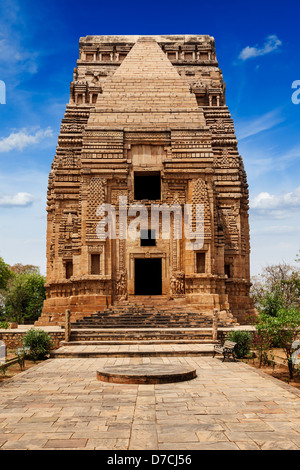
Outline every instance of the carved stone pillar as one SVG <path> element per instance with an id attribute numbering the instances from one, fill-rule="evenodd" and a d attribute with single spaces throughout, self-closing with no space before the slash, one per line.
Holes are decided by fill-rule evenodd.
<path id="1" fill-rule="evenodd" d="M 70 310 L 66 310 L 65 317 L 65 342 L 69 342 L 71 334 L 71 314 Z"/>
<path id="2" fill-rule="evenodd" d="M 213 329 L 212 331 L 213 341 L 217 341 L 218 337 L 218 325 L 219 313 L 218 309 L 214 309 L 213 312 Z"/>

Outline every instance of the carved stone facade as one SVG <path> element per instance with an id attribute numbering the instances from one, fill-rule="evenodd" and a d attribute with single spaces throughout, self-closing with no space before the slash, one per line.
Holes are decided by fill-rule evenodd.
<path id="1" fill-rule="evenodd" d="M 129 300 L 137 294 L 137 260 L 160 260 L 161 295 L 170 298 L 182 297 L 206 313 L 214 310 L 227 311 L 241 319 L 252 307 L 249 297 L 250 280 L 249 259 L 248 187 L 242 159 L 239 155 L 233 122 L 225 101 L 225 84 L 216 58 L 214 38 L 208 36 L 90 36 L 80 39 L 80 55 L 71 85 L 70 100 L 62 123 L 57 150 L 49 177 L 48 195 L 47 268 L 47 295 L 41 320 L 63 323 L 65 309 L 70 308 L 73 319 L 105 308 L 115 302 Z M 156 237 L 153 246 L 142 246 L 141 240 L 121 239 L 119 232 L 124 230 L 119 212 L 119 196 L 127 197 L 128 205 L 139 202 L 135 194 L 136 175 L 160 176 L 160 196 L 154 203 L 173 205 L 204 204 L 204 246 L 198 251 L 186 250 L 185 239 Z M 101 216 L 97 209 L 103 203 L 114 204 L 118 223 L 116 240 L 101 240 L 96 233 Z M 153 201 L 143 200 L 143 204 L 149 207 Z"/>

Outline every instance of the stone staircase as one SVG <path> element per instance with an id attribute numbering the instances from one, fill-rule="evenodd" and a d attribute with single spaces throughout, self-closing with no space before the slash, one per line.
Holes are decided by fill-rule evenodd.
<path id="1" fill-rule="evenodd" d="M 72 330 L 70 341 L 66 344 L 71 345 L 79 344 L 82 345 L 89 344 L 87 345 L 120 344 L 163 344 L 173 343 L 180 344 L 192 343 L 211 344 L 212 342 L 212 329 L 184 328 L 159 328 L 153 329 L 149 328 L 121 329 L 107 329 L 88 329 Z"/>
<path id="2" fill-rule="evenodd" d="M 184 299 L 169 300 L 163 297 L 139 297 L 125 302 L 119 302 L 106 310 L 90 315 L 71 323 L 71 335 L 69 345 L 78 344 L 84 345 L 110 344 L 148 344 L 175 343 L 179 344 L 190 343 L 212 344 L 212 315 L 199 312 L 196 307 L 180 301 Z M 225 313 L 220 316 L 219 327 L 224 328 L 236 325 L 236 320 L 229 314 Z"/>

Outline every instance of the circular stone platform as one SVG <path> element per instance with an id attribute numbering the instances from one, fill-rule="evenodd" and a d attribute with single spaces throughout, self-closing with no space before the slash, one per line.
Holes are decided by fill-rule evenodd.
<path id="1" fill-rule="evenodd" d="M 190 367 L 179 365 L 162 365 L 149 364 L 145 365 L 137 365 L 115 366 L 107 367 L 97 372 L 97 379 L 101 381 L 107 382 L 127 384 L 161 384 L 186 381 L 196 378 L 196 371 Z"/>

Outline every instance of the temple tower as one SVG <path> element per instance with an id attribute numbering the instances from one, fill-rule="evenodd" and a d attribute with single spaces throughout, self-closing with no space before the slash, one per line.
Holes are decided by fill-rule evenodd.
<path id="1" fill-rule="evenodd" d="M 200 312 L 212 314 L 214 308 L 234 315 L 241 323 L 253 307 L 249 297 L 250 279 L 249 258 L 248 187 L 242 159 L 239 155 L 233 122 L 225 101 L 225 84 L 216 59 L 214 38 L 208 36 L 90 36 L 80 39 L 80 55 L 71 85 L 70 100 L 62 123 L 57 150 L 49 177 L 48 197 L 47 264 L 47 297 L 40 322 L 62 323 L 64 310 L 70 307 L 73 319 L 104 309 L 110 305 L 144 296 L 170 299 L 180 305 L 192 304 Z M 121 237 L 135 217 L 129 209 L 140 204 L 150 210 L 153 204 L 175 206 L 183 209 L 186 204 L 203 207 L 203 244 L 197 249 L 188 249 L 184 233 L 181 238 L 174 237 L 174 227 L 169 238 L 163 236 L 161 218 L 157 230 L 141 230 L 138 239 Z M 112 204 L 116 217 L 116 238 L 100 238 L 98 229 L 103 213 L 98 209 L 103 204 Z M 127 221 L 121 215 L 120 197 L 125 203 L 124 210 L 128 216 Z M 171 223 L 176 215 L 170 213 Z"/>

